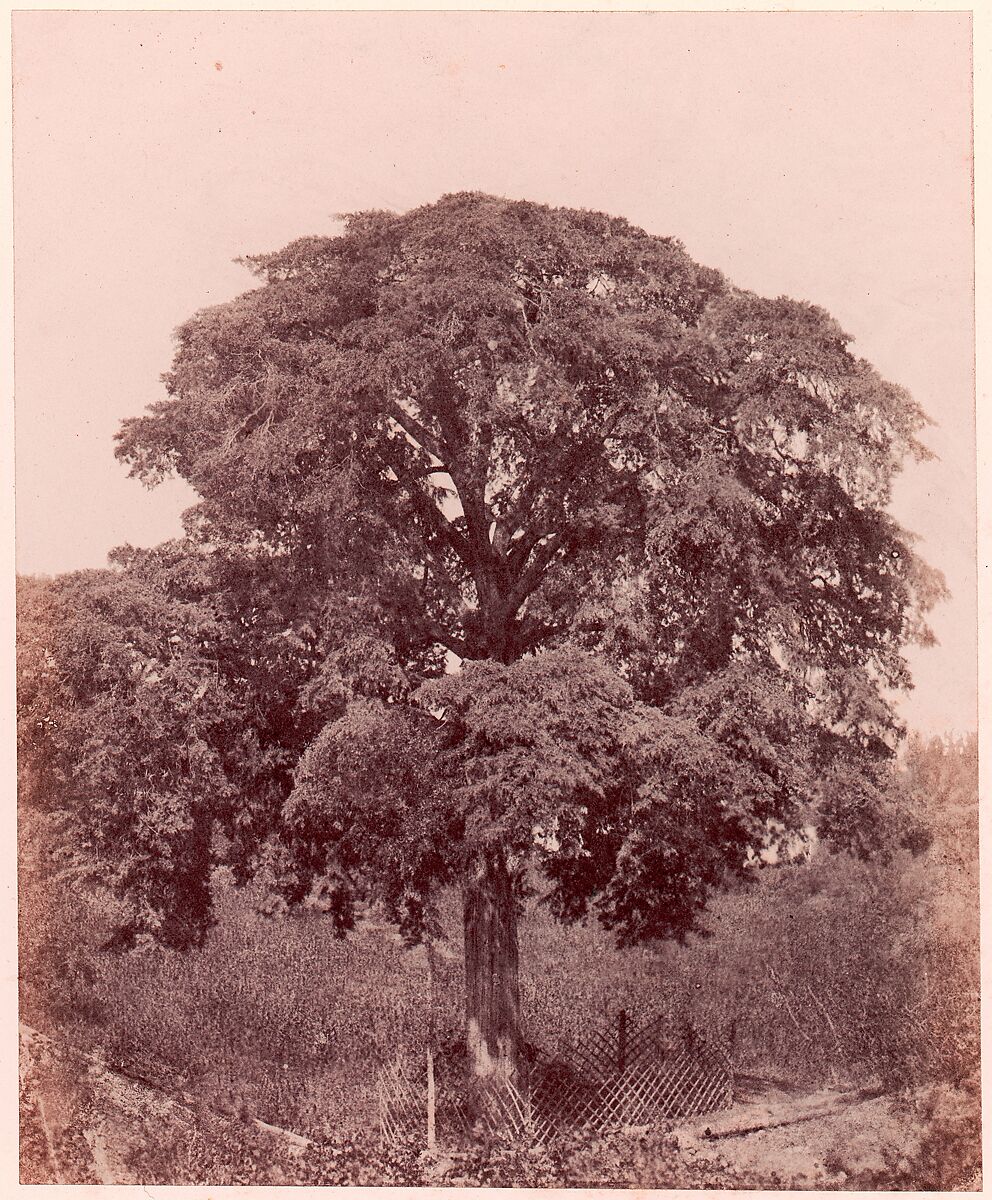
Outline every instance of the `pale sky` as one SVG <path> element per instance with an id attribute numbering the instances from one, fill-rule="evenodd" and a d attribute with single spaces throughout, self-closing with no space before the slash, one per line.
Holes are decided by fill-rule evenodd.
<path id="1" fill-rule="evenodd" d="M 759 293 L 808 300 L 828 308 L 855 339 L 855 349 L 915 396 L 937 424 L 925 436 L 940 461 L 906 470 L 892 510 L 920 539 L 923 557 L 945 572 L 953 597 L 932 616 L 940 647 L 911 654 L 918 688 L 900 707 L 909 724 L 931 732 L 975 727 L 975 529 L 970 34 L 968 14 L 138 13 L 33 12 L 14 15 L 16 308 L 17 562 L 21 571 L 52 573 L 105 563 L 108 550 L 125 541 L 146 546 L 176 534 L 193 493 L 176 483 L 148 493 L 114 461 L 112 437 L 120 422 L 163 394 L 158 376 L 170 365 L 172 329 L 198 308 L 230 298 L 251 284 L 235 257 L 277 248 L 300 235 L 335 232 L 336 213 L 376 207 L 401 211 L 452 191 L 475 190 L 622 215 L 653 233 L 677 236 L 696 259 Z"/>

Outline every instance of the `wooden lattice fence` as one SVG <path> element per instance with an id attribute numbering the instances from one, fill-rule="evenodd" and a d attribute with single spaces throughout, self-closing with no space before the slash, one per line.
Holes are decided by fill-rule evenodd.
<path id="1" fill-rule="evenodd" d="M 566 1055 L 551 1059 L 535 1053 L 519 1081 L 498 1081 L 481 1091 L 470 1111 L 450 1079 L 438 1090 L 435 1114 L 434 1088 L 425 1086 L 424 1070 L 399 1061 L 384 1070 L 378 1079 L 382 1135 L 388 1140 L 434 1127 L 451 1132 L 470 1133 L 475 1125 L 492 1135 L 543 1140 L 560 1131 L 584 1128 L 601 1130 L 654 1124 L 658 1121 L 691 1117 L 730 1107 L 733 1097 L 733 1076 L 730 1049 L 693 1033 L 677 1037 L 665 1029 L 664 1021 L 632 1022 L 624 1011 L 606 1027 L 588 1032 Z"/>
<path id="2" fill-rule="evenodd" d="M 426 1089 L 415 1068 L 408 1059 L 398 1058 L 379 1071 L 377 1084 L 380 1130 L 383 1142 L 395 1143 L 426 1129 L 428 1099 Z"/>

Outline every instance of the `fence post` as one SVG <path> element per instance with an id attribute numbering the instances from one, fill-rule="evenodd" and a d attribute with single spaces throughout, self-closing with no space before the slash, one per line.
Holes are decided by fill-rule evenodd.
<path id="1" fill-rule="evenodd" d="M 426 1054 L 427 1076 L 427 1091 L 426 1134 L 428 1151 L 434 1151 L 436 1144 L 436 1094 L 434 1068 L 435 1020 L 435 972 L 433 946 L 433 940 L 429 935 L 426 941 L 428 1008 L 428 1041 Z"/>
<path id="2" fill-rule="evenodd" d="M 622 1008 L 618 1015 L 618 1057 L 617 1066 L 618 1074 L 622 1075 L 625 1071 L 626 1067 L 627 1051 L 627 1015 L 626 1010 Z"/>
<path id="3" fill-rule="evenodd" d="M 618 1017 L 618 1031 L 617 1035 L 618 1051 L 617 1067 L 618 1077 L 622 1080 L 626 1074 L 628 1040 L 627 1013 L 625 1008 L 621 1008 Z M 625 1085 L 622 1094 L 621 1117 L 624 1124 L 628 1124 L 630 1119 L 630 1096 L 629 1091 Z"/>
<path id="4" fill-rule="evenodd" d="M 427 1150 L 434 1151 L 436 1144 L 436 1103 L 433 1049 L 428 1045 L 427 1052 Z"/>
<path id="5" fill-rule="evenodd" d="M 728 1107 L 732 1107 L 734 1102 L 734 1087 L 736 1071 L 737 1053 L 737 1037 L 738 1015 L 735 1015 L 731 1023 L 728 1058 L 728 1069 L 729 1081 L 727 1095 L 727 1101 Z"/>

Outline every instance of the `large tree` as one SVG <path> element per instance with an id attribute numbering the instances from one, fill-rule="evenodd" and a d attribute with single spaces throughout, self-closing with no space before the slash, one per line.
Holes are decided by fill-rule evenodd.
<path id="1" fill-rule="evenodd" d="M 922 617 L 941 589 L 887 509 L 891 481 L 907 455 L 923 458 L 921 410 L 850 351 L 850 339 L 823 310 L 787 299 L 762 300 L 694 263 L 679 244 L 604 215 L 461 193 L 401 216 L 377 211 L 350 217 L 341 237 L 303 239 L 276 253 L 247 259 L 260 285 L 234 301 L 199 313 L 181 328 L 166 397 L 122 427 L 117 453 L 147 484 L 177 472 L 199 492 L 182 551 L 211 575 L 200 599 L 225 606 L 222 666 L 252 737 L 252 754 L 219 758 L 238 795 L 202 788 L 195 803 L 216 830 L 213 855 L 231 854 L 244 875 L 265 866 L 289 903 L 320 902 L 347 929 L 357 902 L 379 902 L 413 941 L 433 935 L 437 889 L 457 883 L 464 894 L 467 1031 L 477 1073 L 514 1073 L 520 1050 L 516 920 L 522 892 L 536 886 L 563 919 L 593 911 L 624 940 L 687 935 L 712 888 L 743 872 L 748 850 L 772 828 L 794 829 L 815 815 L 822 834 L 864 847 L 875 829 L 899 728 L 888 697 L 910 683 L 902 647 L 929 637 Z M 124 570 L 148 573 L 148 558 L 134 552 Z"/>

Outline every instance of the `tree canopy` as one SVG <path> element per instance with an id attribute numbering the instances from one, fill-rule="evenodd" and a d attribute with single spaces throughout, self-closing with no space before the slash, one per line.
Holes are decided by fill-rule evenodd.
<path id="1" fill-rule="evenodd" d="M 166 397 L 123 425 L 116 453 L 148 485 L 176 472 L 198 491 L 184 543 L 119 554 L 115 571 L 56 585 L 57 603 L 75 610 L 58 621 L 66 709 L 122 738 L 105 780 L 88 758 L 59 777 L 101 857 L 124 856 L 119 893 L 144 897 L 130 913 L 129 933 L 192 939 L 209 919 L 209 863 L 229 859 L 243 876 L 268 871 L 288 903 L 318 903 L 347 929 L 358 902 L 380 901 L 413 941 L 431 929 L 431 897 L 485 855 L 503 855 L 519 887 L 536 878 L 562 918 L 594 911 L 624 939 L 686 935 L 713 887 L 745 869 L 746 854 L 773 821 L 797 829 L 814 811 L 821 834 L 863 850 L 876 832 L 900 729 L 889 694 L 910 685 L 903 647 L 930 637 L 923 617 L 942 589 L 887 508 L 892 480 L 907 457 L 925 458 L 920 408 L 851 351 L 851 340 L 824 310 L 788 299 L 763 300 L 693 262 L 677 240 L 652 236 L 616 217 L 463 193 L 402 215 L 374 211 L 349 217 L 340 237 L 306 238 L 246 261 L 258 285 L 237 299 L 199 313 L 179 329 Z M 133 857 L 153 835 L 157 870 L 173 863 L 170 888 L 148 888 L 149 860 Z M 160 727 L 163 766 L 125 739 L 137 713 L 143 740 Z M 111 628 L 93 617 L 111 594 L 123 614 Z"/>

